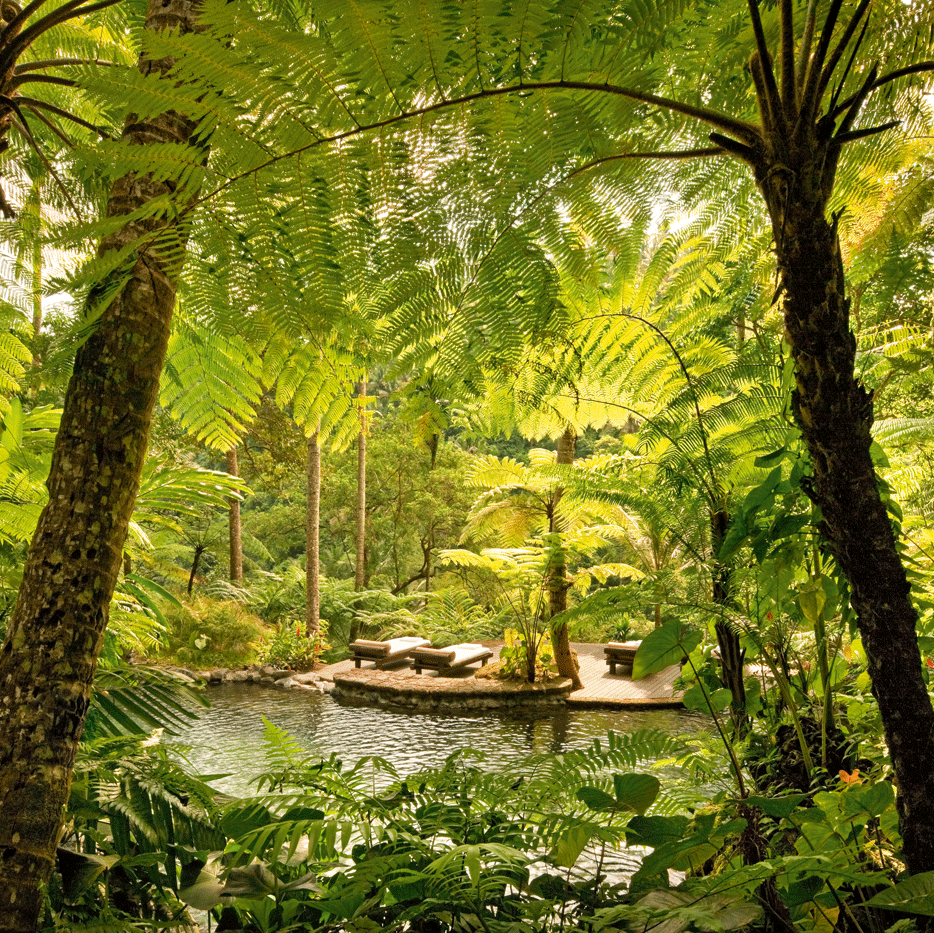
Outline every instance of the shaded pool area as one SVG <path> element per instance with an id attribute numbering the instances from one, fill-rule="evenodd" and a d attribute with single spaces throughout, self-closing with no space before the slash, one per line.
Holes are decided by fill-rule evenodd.
<path id="1" fill-rule="evenodd" d="M 705 718 L 682 710 L 622 710 L 565 708 L 464 714 L 405 712 L 336 702 L 330 695 L 307 691 L 281 692 L 242 684 L 224 684 L 206 692 L 212 705 L 184 733 L 171 739 L 191 747 L 188 758 L 200 773 L 228 773 L 213 784 L 228 793 L 249 794 L 251 780 L 265 768 L 262 716 L 288 732 L 310 752 L 325 758 L 334 751 L 348 763 L 373 754 L 388 759 L 402 775 L 439 764 L 457 748 L 468 747 L 486 753 L 488 768 L 506 767 L 530 755 L 559 752 L 588 745 L 611 730 L 623 734 L 651 727 L 673 734 L 694 732 Z"/>

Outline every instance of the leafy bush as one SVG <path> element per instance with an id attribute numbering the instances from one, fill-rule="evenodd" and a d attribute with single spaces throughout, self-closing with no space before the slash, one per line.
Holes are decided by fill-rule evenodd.
<path id="1" fill-rule="evenodd" d="M 311 639 L 305 635 L 302 622 L 281 622 L 261 637 L 258 659 L 260 663 L 300 670 L 309 670 L 320 658 L 323 651 L 328 647 L 326 642 L 327 622 L 322 619 L 317 638 Z"/>
<path id="2" fill-rule="evenodd" d="M 231 600 L 221 602 L 200 598 L 180 607 L 171 607 L 166 614 L 168 628 L 166 640 L 159 657 L 200 668 L 242 666 L 255 661 L 259 641 L 265 630 L 260 620 L 252 614 L 239 602 Z"/>
<path id="3" fill-rule="evenodd" d="M 503 678 L 526 680 L 530 682 L 540 681 L 549 675 L 558 673 L 554 660 L 554 650 L 548 631 L 540 632 L 531 643 L 524 632 L 508 628 L 504 634 L 505 644 L 501 650 L 499 661 L 499 672 Z M 529 665 L 534 655 L 534 678 L 529 676 Z"/>

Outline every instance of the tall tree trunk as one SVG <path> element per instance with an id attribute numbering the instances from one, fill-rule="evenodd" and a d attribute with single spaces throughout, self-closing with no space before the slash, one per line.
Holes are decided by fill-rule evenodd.
<path id="1" fill-rule="evenodd" d="M 243 587 L 243 559 L 240 499 L 232 496 L 228 498 L 229 518 L 229 577 L 232 584 L 239 587 Z M 226 452 L 226 470 L 228 474 L 239 477 L 237 449 L 235 445 Z"/>
<path id="2" fill-rule="evenodd" d="M 321 481 L 321 450 L 318 430 L 307 439 L 307 486 L 306 529 L 306 635 L 310 638 L 316 637 L 320 628 L 320 503 Z"/>
<path id="3" fill-rule="evenodd" d="M 557 669 L 560 676 L 572 679 L 572 692 L 582 689 L 583 685 L 580 679 L 578 662 L 570 646 L 567 622 L 561 622 L 552 628 L 552 638 Z M 552 618 L 567 609 L 567 591 L 569 587 L 566 564 L 562 561 L 551 566 L 548 582 L 550 613 Z M 577 435 L 569 425 L 558 440 L 556 447 L 556 464 L 561 465 L 570 465 L 574 463 Z M 560 523 L 557 518 L 557 507 L 563 494 L 563 488 L 558 488 L 553 495 L 549 515 L 549 532 L 554 533 L 560 530 Z"/>
<path id="4" fill-rule="evenodd" d="M 191 597 L 194 584 L 203 554 L 206 549 L 206 544 L 199 542 L 194 546 L 193 558 L 187 585 L 187 595 Z"/>
<path id="5" fill-rule="evenodd" d="M 720 655 L 720 675 L 722 684 L 732 692 L 731 716 L 734 728 L 739 735 L 743 734 L 748 724 L 748 718 L 745 711 L 746 700 L 744 682 L 744 671 L 745 651 L 741 646 L 739 634 L 721 618 L 714 624 Z M 711 514 L 711 543 L 714 559 L 712 578 L 712 599 L 715 604 L 727 606 L 731 597 L 732 572 L 730 567 L 720 563 L 716 556 L 724 539 L 730 518 L 726 510 L 720 507 Z"/>
<path id="6" fill-rule="evenodd" d="M 836 222 L 825 218 L 826 202 L 833 184 L 832 168 L 821 169 L 837 157 L 824 151 L 827 144 L 807 138 L 783 152 L 781 171 L 760 167 L 756 172 L 772 218 L 786 329 L 796 367 L 796 387 L 792 399 L 794 414 L 811 457 L 814 474 L 806 489 L 823 513 L 822 535 L 847 578 L 894 772 L 898 791 L 897 803 L 906 865 L 910 873 L 934 871 L 934 712 L 924 681 L 916 631 L 917 617 L 889 515 L 881 496 L 870 453 L 873 397 L 854 377 L 856 342 L 849 325 L 849 309 Z"/>
<path id="7" fill-rule="evenodd" d="M 356 520 L 355 539 L 356 548 L 355 563 L 355 590 L 359 591 L 365 588 L 367 578 L 366 573 L 366 417 L 365 412 L 366 378 L 357 384 L 357 394 L 361 400 L 359 409 L 360 427 L 358 435 Z M 356 616 L 351 626 L 350 640 L 354 641 L 359 634 L 360 624 Z"/>
<path id="8" fill-rule="evenodd" d="M 0 932 L 30 933 L 36 928 L 41 886 L 51 875 L 73 768 L 129 521 L 138 489 L 174 309 L 176 267 L 167 267 L 163 253 L 143 244 L 123 287 L 103 313 L 91 338 L 78 350 L 48 478 L 49 502 L 43 511 L 27 557 L 19 597 L 0 656 L 0 879 Z M 109 216 L 130 214 L 156 198 L 178 197 L 174 181 L 130 174 L 114 184 L 108 207 Z M 129 119 L 123 138 L 137 144 L 189 144 L 197 124 L 178 113 L 170 112 L 143 120 Z M 192 0 L 151 0 L 145 28 L 153 30 L 173 29 L 183 33 L 192 31 L 198 4 Z M 104 239 L 98 254 L 125 247 L 156 230 L 170 231 L 175 219 L 145 216 Z M 140 70 L 165 73 L 173 61 L 142 59 Z M 180 251 L 169 250 L 174 263 Z"/>

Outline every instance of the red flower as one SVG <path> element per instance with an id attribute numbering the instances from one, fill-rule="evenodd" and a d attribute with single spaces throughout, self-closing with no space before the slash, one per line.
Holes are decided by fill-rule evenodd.
<path id="1" fill-rule="evenodd" d="M 931 668 L 934 668 L 934 659 L 933 659 L 929 657 L 926 660 L 926 665 Z"/>

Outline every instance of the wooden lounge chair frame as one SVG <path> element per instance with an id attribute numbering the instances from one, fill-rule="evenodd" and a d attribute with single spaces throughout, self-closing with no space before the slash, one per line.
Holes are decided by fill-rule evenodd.
<path id="1" fill-rule="evenodd" d="M 605 660 L 610 667 L 610 674 L 615 676 L 617 666 L 619 666 L 621 675 L 631 675 L 636 653 L 642 641 L 633 642 L 617 643 L 611 642 L 604 646 Z"/>
<path id="2" fill-rule="evenodd" d="M 436 670 L 441 674 L 462 669 L 479 661 L 483 667 L 494 654 L 491 650 L 480 645 L 468 644 L 460 644 L 441 649 L 418 648 L 413 651 L 412 658 L 417 674 L 421 674 L 423 668 Z M 458 649 L 475 649 L 469 652 L 462 652 L 463 656 L 458 660 L 457 655 Z"/>
<path id="3" fill-rule="evenodd" d="M 370 641 L 358 639 L 349 646 L 353 653 L 355 668 L 359 669 L 362 661 L 374 662 L 376 670 L 394 664 L 409 660 L 411 653 L 418 648 L 430 646 L 429 640 L 411 636 L 381 642 Z"/>

